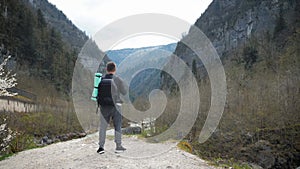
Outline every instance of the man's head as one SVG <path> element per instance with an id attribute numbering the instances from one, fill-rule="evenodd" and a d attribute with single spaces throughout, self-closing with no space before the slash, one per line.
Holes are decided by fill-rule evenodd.
<path id="1" fill-rule="evenodd" d="M 112 74 L 114 74 L 116 71 L 116 64 L 113 62 L 108 62 L 106 66 L 107 73 Z"/>

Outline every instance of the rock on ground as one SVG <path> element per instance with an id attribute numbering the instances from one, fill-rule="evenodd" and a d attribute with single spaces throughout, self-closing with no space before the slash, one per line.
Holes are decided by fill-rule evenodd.
<path id="1" fill-rule="evenodd" d="M 215 168 L 207 164 L 207 162 L 195 156 L 181 150 L 176 147 L 176 143 L 171 141 L 162 143 L 148 143 L 134 136 L 123 136 L 123 144 L 128 150 L 119 154 L 114 153 L 115 145 L 112 136 L 108 135 L 106 140 L 105 153 L 101 155 L 95 152 L 98 148 L 98 134 L 92 134 L 94 135 L 89 135 L 84 138 L 54 144 L 41 148 L 24 151 L 17 154 L 7 159 L 0 162 L 0 168 L 10 169 L 21 168 L 31 169 L 32 168 L 45 168 L 50 169 L 54 168 L 71 169 L 76 168 L 85 169 L 89 168 L 98 169 L 139 169 L 143 168 L 150 169 L 188 169 Z"/>

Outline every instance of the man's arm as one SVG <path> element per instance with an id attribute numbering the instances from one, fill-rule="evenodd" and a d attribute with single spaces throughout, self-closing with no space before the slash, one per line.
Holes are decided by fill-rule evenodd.
<path id="1" fill-rule="evenodd" d="M 120 93 L 123 95 L 126 95 L 127 93 L 127 89 L 126 91 L 127 88 L 126 87 L 127 85 L 125 83 L 120 77 L 116 77 L 115 81 L 116 79 L 116 84 Z"/>

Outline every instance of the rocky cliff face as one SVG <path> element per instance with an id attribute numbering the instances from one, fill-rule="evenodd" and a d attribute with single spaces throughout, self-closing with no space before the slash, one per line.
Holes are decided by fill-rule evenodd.
<path id="1" fill-rule="evenodd" d="M 280 16 L 284 18 L 288 25 L 292 25 L 294 20 L 292 18 L 293 14 L 296 9 L 296 1 L 290 0 L 281 1 L 275 0 L 265 0 L 261 1 L 249 0 L 245 1 L 233 0 L 214 0 L 203 15 L 196 21 L 195 26 L 205 33 L 212 43 L 221 57 L 232 49 L 235 49 L 244 44 L 253 36 L 257 37 L 266 33 L 273 34 L 277 21 Z M 185 53 L 187 49 L 179 45 L 175 53 L 180 57 L 181 57 L 184 52 L 184 55 L 192 55 L 188 53 Z M 193 34 L 189 34 L 186 36 L 194 36 Z"/>
<path id="2" fill-rule="evenodd" d="M 206 142 L 202 144 L 194 144 L 193 149 L 196 153 L 211 159 L 220 157 L 226 159 L 231 158 L 242 161 L 253 162 L 264 168 L 295 168 L 300 165 L 298 124 L 299 124 L 299 86 L 300 62 L 299 57 L 300 17 L 300 1 L 292 0 L 263 0 L 259 1 L 253 0 L 214 0 L 206 11 L 196 22 L 189 32 L 178 44 L 174 54 L 184 61 L 190 68 L 198 80 L 198 84 L 201 101 L 199 115 L 193 130 L 189 133 L 192 138 L 192 143 L 198 141 L 199 136 L 197 132 L 201 130 L 209 117 L 207 113 L 211 107 L 215 106 L 211 100 L 212 79 L 206 75 L 206 71 L 200 59 L 196 57 L 196 53 L 211 57 L 205 53 L 202 40 L 195 35 L 195 27 L 201 29 L 211 41 L 222 61 L 226 76 L 226 105 L 220 122 L 212 137 Z M 162 74 L 162 88 L 168 93 L 180 95 L 176 83 L 172 77 Z M 174 55 L 166 66 L 181 75 L 181 82 L 184 76 L 178 69 Z M 169 120 L 171 115 L 168 115 Z"/>
<path id="3" fill-rule="evenodd" d="M 262 36 L 270 35 L 272 37 L 278 25 L 281 18 L 286 26 L 292 28 L 297 19 L 297 7 L 300 3 L 295 0 L 261 0 L 263 1 L 249 0 L 242 1 L 238 0 L 214 0 L 208 8 L 196 22 L 194 25 L 202 31 L 210 40 L 221 58 L 229 55 L 231 51 L 236 50 L 246 45 L 247 42 L 253 37 L 258 38 Z M 174 54 L 186 62 L 188 66 L 192 69 L 193 61 L 197 72 L 197 74 L 205 74 L 205 70 L 200 59 L 197 58 L 195 52 L 180 41 L 178 44 Z M 197 36 L 193 33 L 192 28 L 184 39 L 189 39 L 190 43 L 195 44 L 199 43 L 192 37 Z M 171 78 L 164 77 L 163 88 L 168 89 L 173 85 Z M 174 67 L 172 59 L 167 66 Z"/>
<path id="4" fill-rule="evenodd" d="M 216 0 L 212 2 L 212 3 L 204 14 L 196 21 L 195 25 L 203 31 L 208 37 L 212 42 L 221 57 L 225 53 L 242 45 L 252 36 L 259 36 L 268 33 L 273 33 L 275 28 L 277 19 L 282 15 L 287 20 L 288 24 L 292 24 L 290 17 L 291 13 L 295 10 L 296 2 L 287 0 L 283 1 L 275 0 L 265 0 L 261 1 L 249 0 L 245 1 L 233 0 Z"/>

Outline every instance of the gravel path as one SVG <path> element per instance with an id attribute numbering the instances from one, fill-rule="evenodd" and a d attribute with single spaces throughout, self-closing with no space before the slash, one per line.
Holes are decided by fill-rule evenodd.
<path id="1" fill-rule="evenodd" d="M 83 138 L 54 144 L 41 148 L 29 150 L 20 153 L 0 162 L 0 169 L 19 169 L 24 168 L 28 169 L 32 168 L 37 169 L 50 169 L 54 168 L 69 169 L 78 168 L 83 169 L 87 168 L 98 169 L 171 169 L 192 169 L 213 168 L 215 167 L 210 166 L 203 160 L 195 156 L 181 150 L 177 148 L 175 142 L 155 143 L 157 144 L 148 143 L 134 136 L 123 136 L 123 144 L 128 150 L 119 154 L 114 153 L 115 145 L 111 135 L 107 137 L 105 148 L 106 153 L 99 155 L 96 151 L 98 147 L 97 143 L 98 141 L 98 134 L 93 134 Z"/>

